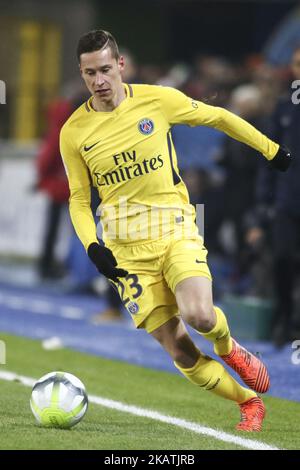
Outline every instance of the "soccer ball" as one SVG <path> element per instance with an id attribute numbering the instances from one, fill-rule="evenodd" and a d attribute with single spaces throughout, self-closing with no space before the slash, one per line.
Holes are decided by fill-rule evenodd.
<path id="1" fill-rule="evenodd" d="M 88 407 L 88 398 L 83 383 L 76 377 L 70 373 L 60 372 L 52 372 L 45 375 L 38 380 L 33 387 L 30 402 L 31 409 L 36 419 L 40 425 L 47 427 L 69 428 L 75 425 L 82 419 L 86 412 Z"/>

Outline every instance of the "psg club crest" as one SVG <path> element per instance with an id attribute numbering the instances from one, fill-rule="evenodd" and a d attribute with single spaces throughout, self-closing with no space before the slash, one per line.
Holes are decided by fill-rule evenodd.
<path id="1" fill-rule="evenodd" d="M 135 314 L 139 311 L 139 307 L 137 303 L 131 301 L 131 302 L 128 303 L 127 308 L 129 312 L 129 313 L 134 314 Z"/>
<path id="2" fill-rule="evenodd" d="M 154 129 L 154 124 L 152 120 L 147 118 L 143 118 L 138 124 L 139 131 L 143 134 L 148 135 L 152 133 Z"/>

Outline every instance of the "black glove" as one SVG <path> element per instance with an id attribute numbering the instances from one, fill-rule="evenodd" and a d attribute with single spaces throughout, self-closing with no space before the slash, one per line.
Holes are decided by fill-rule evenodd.
<path id="1" fill-rule="evenodd" d="M 272 160 L 269 161 L 270 166 L 280 171 L 286 171 L 290 165 L 290 164 L 292 160 L 291 152 L 284 146 L 280 146 L 275 156 Z"/>
<path id="2" fill-rule="evenodd" d="M 116 282 L 118 277 L 125 277 L 129 273 L 123 269 L 116 268 L 117 262 L 111 250 L 95 242 L 90 244 L 87 251 L 88 255 L 91 260 L 95 265 L 100 273 L 112 280 Z"/>

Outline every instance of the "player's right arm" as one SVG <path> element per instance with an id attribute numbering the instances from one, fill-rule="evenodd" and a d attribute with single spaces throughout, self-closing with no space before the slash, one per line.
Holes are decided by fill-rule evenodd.
<path id="1" fill-rule="evenodd" d="M 96 232 L 96 227 L 91 209 L 91 187 L 88 169 L 79 152 L 74 146 L 67 129 L 64 126 L 60 134 L 60 151 L 68 178 L 70 191 L 69 206 L 70 214 L 73 226 L 79 238 L 83 244 L 86 250 L 91 243 L 98 243 Z"/>
<path id="2" fill-rule="evenodd" d="M 69 207 L 71 219 L 75 230 L 79 238 L 83 244 L 91 261 L 94 263 L 100 273 L 117 282 L 117 278 L 126 276 L 128 272 L 122 269 L 116 268 L 117 262 L 111 250 L 99 244 L 97 237 L 95 223 L 91 208 L 91 185 L 89 171 L 79 151 L 74 147 L 72 139 L 69 134 L 68 129 L 64 126 L 60 134 L 60 151 L 64 164 L 69 183 L 70 192 Z"/>

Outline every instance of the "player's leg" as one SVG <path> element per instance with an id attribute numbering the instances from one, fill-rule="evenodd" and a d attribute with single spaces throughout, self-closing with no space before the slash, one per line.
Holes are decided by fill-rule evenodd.
<path id="1" fill-rule="evenodd" d="M 244 382 L 255 391 L 262 393 L 266 392 L 269 386 L 269 378 L 266 368 L 258 358 L 240 346 L 231 336 L 225 315 L 220 308 L 213 305 L 212 286 L 212 280 L 209 268 L 206 261 L 207 251 L 203 245 L 201 237 L 190 238 L 170 241 L 164 262 L 164 276 L 171 290 L 175 295 L 177 304 L 180 312 L 186 322 L 207 339 L 214 343 L 215 352 L 240 375 Z"/>
<path id="2" fill-rule="evenodd" d="M 233 377 L 228 373 L 221 363 L 201 353 L 195 345 L 188 333 L 182 320 L 179 316 L 175 316 L 159 327 L 150 333 L 163 347 L 173 359 L 175 365 L 186 378 L 194 384 L 217 395 L 227 399 L 235 401 L 240 407 L 241 415 L 241 422 L 237 425 L 237 429 L 248 431 L 260 431 L 265 412 L 264 406 L 262 400 L 252 391 L 243 387 L 235 381 Z M 147 330 L 147 321 L 144 326 Z"/>
<path id="3" fill-rule="evenodd" d="M 204 337 L 214 343 L 214 351 L 230 366 L 237 372 L 245 383 L 256 392 L 263 393 L 267 391 L 269 387 L 269 376 L 263 363 L 255 356 L 239 345 L 235 340 L 231 338 L 230 332 L 226 318 L 223 312 L 220 308 L 213 305 L 212 292 L 212 284 L 211 280 L 203 276 L 196 276 L 181 280 L 175 287 L 175 296 L 179 310 L 184 320 Z"/>
<path id="4" fill-rule="evenodd" d="M 232 349 L 232 341 L 226 317 L 221 309 L 213 305 L 212 286 L 212 282 L 209 278 L 202 276 L 197 276 L 184 279 L 177 284 L 175 288 L 175 295 L 178 307 L 184 321 L 205 337 L 213 342 L 216 354 L 220 355 L 225 355 L 230 353 Z"/>
<path id="5" fill-rule="evenodd" d="M 244 415 L 250 411 L 250 419 L 243 420 L 243 425 L 238 429 L 253 430 L 259 430 L 259 424 L 253 423 L 253 419 L 262 421 L 262 404 L 256 402 L 257 398 L 255 394 L 237 384 L 220 363 L 200 354 L 185 331 L 184 324 L 173 319 L 178 317 L 178 308 L 174 294 L 161 273 L 161 262 L 162 256 L 157 256 L 158 249 L 148 245 L 121 249 L 114 247 L 113 251 L 118 261 L 118 265 L 129 271 L 129 275 L 116 283 L 121 299 L 131 316 L 137 328 L 144 328 L 160 342 L 173 358 L 181 372 L 194 383 L 204 388 L 209 388 L 212 392 L 235 401 L 245 408 Z"/>

